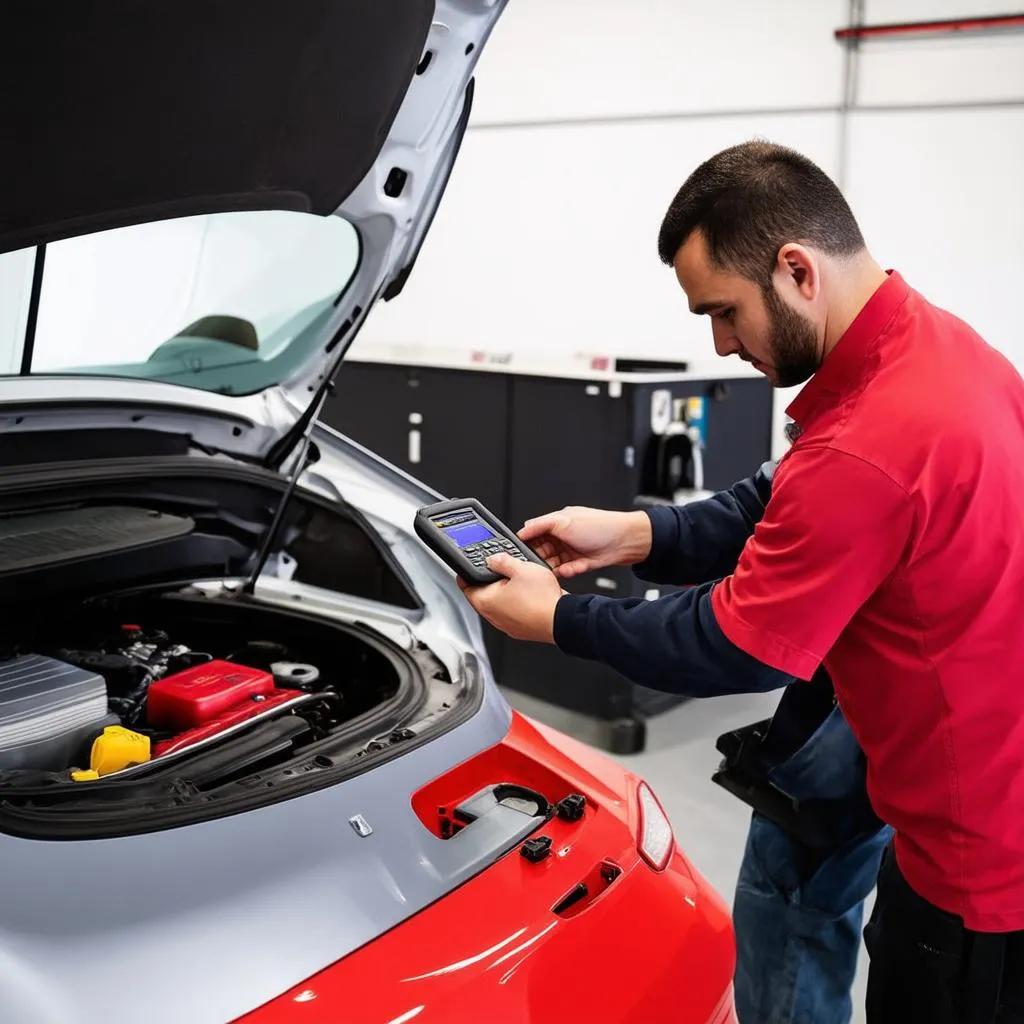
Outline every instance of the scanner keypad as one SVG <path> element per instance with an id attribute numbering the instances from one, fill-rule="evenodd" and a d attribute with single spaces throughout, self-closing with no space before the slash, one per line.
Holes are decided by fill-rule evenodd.
<path id="1" fill-rule="evenodd" d="M 465 555 L 476 568 L 486 568 L 486 560 L 491 556 L 502 553 L 507 553 L 522 561 L 528 561 L 522 553 L 512 542 L 504 539 L 499 538 L 470 545 L 462 549 Z"/>

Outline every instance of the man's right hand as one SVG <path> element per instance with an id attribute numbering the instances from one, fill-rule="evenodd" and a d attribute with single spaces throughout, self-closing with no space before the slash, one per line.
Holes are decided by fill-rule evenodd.
<path id="1" fill-rule="evenodd" d="M 633 565 L 649 557 L 652 541 L 650 519 L 644 511 L 622 512 L 579 507 L 568 507 L 559 511 L 529 520 L 518 533 L 519 538 L 528 544 L 553 567 L 560 578 L 567 578 L 612 565 Z"/>

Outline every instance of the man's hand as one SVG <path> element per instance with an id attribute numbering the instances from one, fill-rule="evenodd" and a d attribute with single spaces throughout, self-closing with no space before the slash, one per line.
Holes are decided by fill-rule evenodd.
<path id="1" fill-rule="evenodd" d="M 612 565 L 632 565 L 642 561 L 649 555 L 652 542 L 650 519 L 644 511 L 626 512 L 609 511 L 582 507 L 567 507 L 560 511 L 527 521 L 517 535 L 553 567 L 560 578 L 567 578 Z"/>
<path id="2" fill-rule="evenodd" d="M 523 562 L 509 555 L 499 554 L 488 559 L 487 568 L 508 578 L 488 585 L 474 588 L 457 577 L 458 584 L 475 610 L 496 628 L 515 639 L 553 644 L 553 634 L 555 607 L 564 593 L 553 573 L 537 564 Z"/>

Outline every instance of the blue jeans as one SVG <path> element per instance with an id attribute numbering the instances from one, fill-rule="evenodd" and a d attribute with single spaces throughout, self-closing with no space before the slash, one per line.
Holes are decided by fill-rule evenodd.
<path id="1" fill-rule="evenodd" d="M 768 770 L 768 780 L 795 799 L 825 801 L 834 814 L 833 843 L 813 850 L 793 839 L 779 827 L 756 812 L 752 816 L 733 909 L 737 939 L 736 1002 L 740 1024 L 848 1024 L 852 1016 L 851 992 L 860 946 L 864 901 L 875 885 L 884 849 L 892 832 L 872 817 L 865 792 L 863 755 L 837 707 L 799 749 Z"/>

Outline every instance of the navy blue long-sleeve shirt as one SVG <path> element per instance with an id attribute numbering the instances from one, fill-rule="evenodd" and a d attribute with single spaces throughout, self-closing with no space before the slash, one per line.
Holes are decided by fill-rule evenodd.
<path id="1" fill-rule="evenodd" d="M 554 643 L 566 654 L 607 664 L 634 682 L 658 690 L 694 697 L 767 691 L 787 685 L 793 678 L 761 663 L 730 642 L 718 625 L 711 607 L 711 590 L 715 582 L 733 571 L 742 550 L 764 512 L 771 493 L 773 464 L 765 464 L 751 477 L 704 500 L 681 506 L 656 506 L 647 511 L 652 526 L 652 547 L 647 559 L 633 567 L 636 575 L 646 581 L 688 586 L 684 590 L 652 600 L 637 598 L 618 599 L 595 595 L 563 595 L 555 609 Z"/>

